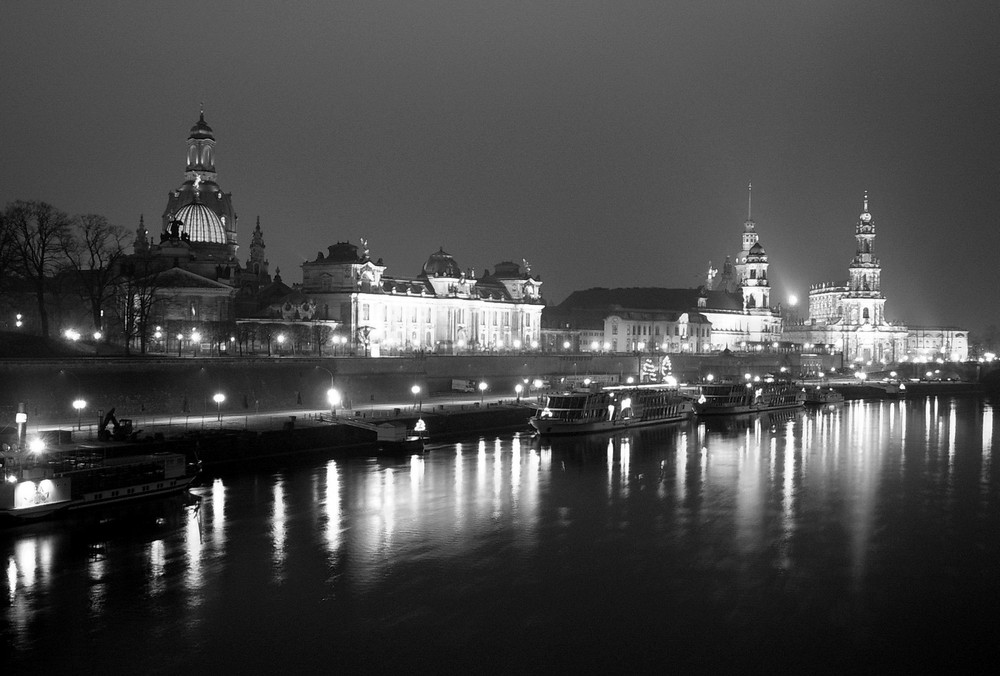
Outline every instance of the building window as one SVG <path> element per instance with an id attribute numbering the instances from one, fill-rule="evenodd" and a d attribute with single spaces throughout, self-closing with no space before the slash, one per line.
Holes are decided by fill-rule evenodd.
<path id="1" fill-rule="evenodd" d="M 370 318 L 370 306 L 367 304 L 362 304 L 362 319 L 367 322 Z"/>

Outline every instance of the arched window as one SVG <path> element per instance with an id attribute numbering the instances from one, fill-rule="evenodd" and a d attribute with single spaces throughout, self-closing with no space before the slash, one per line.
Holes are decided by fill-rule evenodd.
<path id="1" fill-rule="evenodd" d="M 862 314 L 862 316 L 864 320 L 868 320 L 870 319 L 869 310 L 868 308 L 864 308 Z"/>

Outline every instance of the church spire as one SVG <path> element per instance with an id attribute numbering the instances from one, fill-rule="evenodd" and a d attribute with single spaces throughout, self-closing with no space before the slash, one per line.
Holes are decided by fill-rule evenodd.
<path id="1" fill-rule="evenodd" d="M 748 182 L 748 212 L 747 221 L 752 221 L 752 182 Z"/>
<path id="2" fill-rule="evenodd" d="M 149 250 L 148 232 L 145 227 L 143 214 L 140 214 L 140 220 L 136 232 L 136 237 L 133 246 L 135 253 L 145 253 Z"/>

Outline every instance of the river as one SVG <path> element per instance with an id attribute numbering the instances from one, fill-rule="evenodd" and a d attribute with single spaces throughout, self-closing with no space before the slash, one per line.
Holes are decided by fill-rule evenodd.
<path id="1" fill-rule="evenodd" d="M 2 660 L 21 673 L 255 673 L 530 672 L 828 673 L 985 672 L 995 660 L 1000 579 L 1000 480 L 992 456 L 995 435 L 994 400 L 931 397 L 909 402 L 850 402 L 834 409 L 675 424 L 623 434 L 537 441 L 528 434 L 509 434 L 434 446 L 421 456 L 380 459 L 319 453 L 205 478 L 190 497 L 150 503 L 127 519 L 52 522 L 0 531 Z"/>

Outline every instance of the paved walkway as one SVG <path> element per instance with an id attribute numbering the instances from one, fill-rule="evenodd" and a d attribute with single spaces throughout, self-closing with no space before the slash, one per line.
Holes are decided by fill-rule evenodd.
<path id="1" fill-rule="evenodd" d="M 329 424 L 332 418 L 330 409 L 313 409 L 300 407 L 254 412 L 227 413 L 224 405 L 219 410 L 201 415 L 176 415 L 170 416 L 141 414 L 131 418 L 134 430 L 142 437 L 161 434 L 165 437 L 178 436 L 186 431 L 205 430 L 268 430 L 281 429 L 294 415 L 296 427 Z M 379 422 L 398 418 L 411 419 L 423 414 L 444 413 L 505 404 L 516 405 L 519 401 L 514 397 L 504 397 L 456 394 L 417 400 L 384 402 L 350 410 L 336 410 L 337 416 L 354 415 L 368 421 Z M 27 438 L 40 431 L 71 430 L 74 442 L 96 442 L 98 423 L 93 420 L 88 421 L 67 417 L 61 419 L 36 421 L 28 419 Z M 540 404 L 538 397 L 520 398 L 520 404 Z M 128 412 L 120 411 L 121 419 L 129 418 Z"/>

